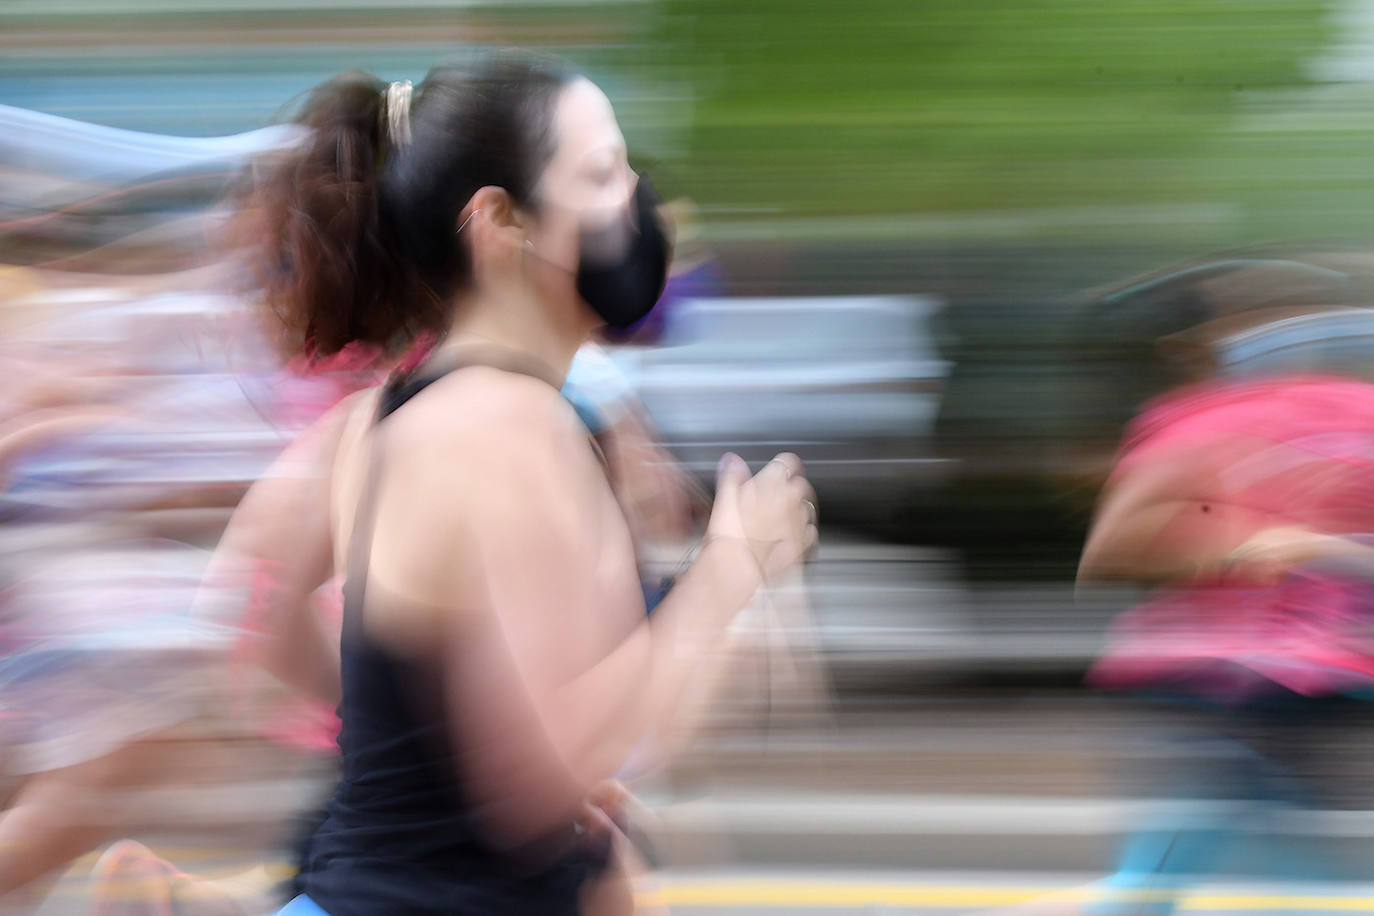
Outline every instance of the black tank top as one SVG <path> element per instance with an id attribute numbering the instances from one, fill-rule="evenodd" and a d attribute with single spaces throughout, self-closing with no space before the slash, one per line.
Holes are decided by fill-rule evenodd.
<path id="1" fill-rule="evenodd" d="M 422 696 L 426 673 L 369 639 L 362 625 L 362 607 L 377 476 L 374 457 L 359 502 L 350 556 L 341 645 L 342 683 L 340 748 L 342 773 L 324 818 L 304 845 L 296 887 L 333 916 L 375 916 L 379 914 L 517 914 L 577 914 L 579 889 L 603 864 L 606 857 L 587 853 L 578 846 L 573 825 L 549 839 L 537 866 L 487 847 L 456 777 L 456 763 L 437 696 Z M 383 389 L 377 419 L 379 423 L 421 391 L 457 367 L 392 381 Z"/>

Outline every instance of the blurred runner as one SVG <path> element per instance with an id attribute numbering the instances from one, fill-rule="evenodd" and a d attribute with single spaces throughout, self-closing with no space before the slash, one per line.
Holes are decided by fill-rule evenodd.
<path id="1" fill-rule="evenodd" d="M 39 328 L 22 321 L 9 325 L 3 356 L 17 384 L 7 389 L 0 435 L 0 516 L 6 541 L 0 611 L 0 767 L 9 789 L 0 818 L 0 894 L 10 906 L 41 897 L 45 880 L 77 855 L 158 815 L 151 804 L 139 801 L 137 787 L 179 771 L 186 745 L 172 739 L 213 700 L 214 670 L 206 661 L 230 643 L 223 620 L 191 611 L 209 551 L 162 535 L 155 522 L 139 528 L 159 505 L 212 506 L 221 490 L 209 470 L 221 457 L 202 454 L 199 466 L 184 466 L 185 411 L 197 410 L 214 423 L 226 406 L 186 373 L 185 351 L 151 348 L 131 304 L 141 298 L 107 286 L 87 289 L 84 308 Z M 62 297 L 39 284 L 26 295 Z"/>
<path id="2" fill-rule="evenodd" d="M 425 82 L 411 110 L 408 87 L 345 77 L 317 91 L 305 118 L 315 132 L 312 143 L 270 172 L 257 200 L 267 250 L 267 288 L 296 344 L 327 355 L 357 340 L 391 347 L 429 329 L 444 338 L 417 368 L 396 375 L 383 390 L 348 397 L 281 460 L 308 473 L 270 475 L 244 500 L 220 553 L 226 565 L 254 555 L 280 558 L 270 619 L 279 632 L 291 633 L 307 598 L 337 570 L 348 575 L 341 682 L 322 640 L 313 665 L 304 640 L 291 655 L 323 698 L 342 687 L 344 777 L 302 860 L 300 912 L 573 912 L 590 892 L 603 907 L 632 905 L 616 869 L 615 803 L 598 789 L 649 730 L 665 731 L 698 663 L 761 582 L 794 566 L 815 538 L 813 498 L 795 459 L 784 455 L 753 478 L 736 458 L 725 460 L 705 548 L 648 621 L 628 528 L 574 414 L 557 394 L 575 352 L 594 326 L 635 322 L 653 305 L 662 287 L 667 249 L 649 185 L 630 172 L 610 105 L 595 86 L 541 62 L 506 56 L 470 72 L 440 68 Z"/>
<path id="3" fill-rule="evenodd" d="M 1367 544 L 1374 529 L 1374 385 L 1338 377 L 1293 376 L 1209 381 L 1171 394 L 1152 404 L 1131 428 L 1084 551 L 1081 579 L 1122 578 L 1161 586 L 1150 600 L 1122 617 L 1089 681 L 1100 687 L 1163 698 L 1207 714 L 1226 739 L 1209 744 L 1210 771 L 1173 784 L 1191 786 L 1198 798 L 1304 805 L 1332 787 L 1310 780 L 1314 738 L 1366 712 L 1357 698 L 1374 688 L 1374 553 Z M 1168 912 L 1184 885 L 1247 851 L 1238 814 L 1232 812 L 1143 829 L 1127 843 L 1108 905 Z M 1238 867 L 1272 878 L 1318 878 L 1322 867 L 1309 850 L 1253 852 Z M 1139 890 L 1158 894 L 1148 904 L 1130 896 Z"/>

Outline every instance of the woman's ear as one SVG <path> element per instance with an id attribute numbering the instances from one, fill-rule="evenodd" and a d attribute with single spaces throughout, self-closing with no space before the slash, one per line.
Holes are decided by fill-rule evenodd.
<path id="1" fill-rule="evenodd" d="M 484 186 L 474 193 L 459 215 L 459 224 L 456 230 L 461 234 L 472 233 L 474 243 L 480 239 L 484 245 L 493 242 L 517 245 L 523 245 L 526 234 L 526 217 L 504 189 L 494 186 Z"/>

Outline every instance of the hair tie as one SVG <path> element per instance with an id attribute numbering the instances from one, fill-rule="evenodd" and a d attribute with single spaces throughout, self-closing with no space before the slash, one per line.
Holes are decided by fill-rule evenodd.
<path id="1" fill-rule="evenodd" d="M 409 143 L 411 139 L 410 118 L 410 109 L 413 86 L 409 80 L 391 82 L 384 93 L 385 118 L 389 143 L 394 146 L 401 146 Z"/>

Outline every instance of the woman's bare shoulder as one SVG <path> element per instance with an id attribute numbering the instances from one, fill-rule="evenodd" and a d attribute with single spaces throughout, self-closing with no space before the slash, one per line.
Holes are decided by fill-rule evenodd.
<path id="1" fill-rule="evenodd" d="M 550 385 L 535 378 L 478 366 L 456 372 L 438 382 L 389 420 L 397 447 L 421 461 L 433 461 L 452 468 L 452 462 L 485 464 L 503 460 L 515 452 L 535 460 L 556 460 L 570 448 L 586 449 L 586 433 L 570 404 Z"/>
<path id="2" fill-rule="evenodd" d="M 475 367 L 442 380 L 387 419 L 383 438 L 386 494 L 378 519 L 379 537 L 374 540 L 373 570 L 395 590 L 403 584 L 410 601 L 443 607 L 453 594 L 478 594 L 473 585 L 494 573 L 488 564 L 518 548 L 560 555 L 576 551 L 589 512 L 595 505 L 598 467 L 574 412 L 554 388 L 536 380 Z"/>

